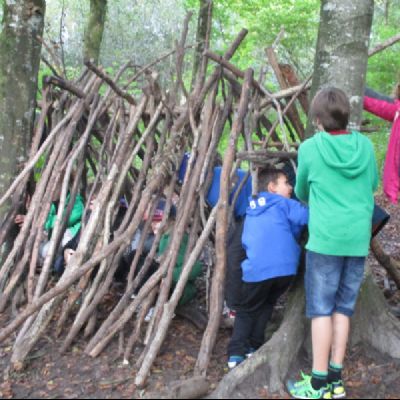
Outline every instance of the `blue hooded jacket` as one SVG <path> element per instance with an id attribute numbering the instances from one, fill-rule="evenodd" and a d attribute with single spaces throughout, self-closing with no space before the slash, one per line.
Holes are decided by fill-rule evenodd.
<path id="1" fill-rule="evenodd" d="M 258 282 L 278 277 L 296 275 L 298 266 L 301 248 L 297 242 L 304 227 L 308 222 L 308 209 L 299 202 L 282 196 L 262 191 L 256 199 L 249 199 L 250 204 L 247 209 L 242 238 L 242 243 L 246 253 L 246 259 L 241 263 L 243 274 L 242 281 L 247 282 Z"/>

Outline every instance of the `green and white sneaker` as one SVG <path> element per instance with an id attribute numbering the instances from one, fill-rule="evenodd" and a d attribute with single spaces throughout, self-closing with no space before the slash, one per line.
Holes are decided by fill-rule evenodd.
<path id="1" fill-rule="evenodd" d="M 287 384 L 287 388 L 291 396 L 296 399 L 332 399 L 332 397 L 330 385 L 327 384 L 326 386 L 318 390 L 314 389 L 311 384 L 311 376 L 305 374 L 301 372 L 302 379 L 298 381 L 289 380 Z"/>
<path id="2" fill-rule="evenodd" d="M 344 385 L 342 380 L 339 380 L 339 381 L 331 383 L 331 391 L 332 399 L 342 399 L 346 397 L 346 394 Z"/>

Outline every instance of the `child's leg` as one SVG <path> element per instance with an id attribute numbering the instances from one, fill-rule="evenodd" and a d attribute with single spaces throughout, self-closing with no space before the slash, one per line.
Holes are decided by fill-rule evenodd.
<path id="1" fill-rule="evenodd" d="M 337 365 L 342 365 L 344 360 L 350 329 L 350 319 L 349 317 L 339 313 L 335 313 L 333 316 L 333 336 L 332 349 L 331 362 Z"/>
<path id="2" fill-rule="evenodd" d="M 336 308 L 333 317 L 333 335 L 332 352 L 329 373 L 329 381 L 333 382 L 341 380 L 341 370 L 345 355 L 350 329 L 350 318 L 353 314 L 360 287 L 364 276 L 365 257 L 345 257 L 344 266 L 338 291 L 336 298 Z"/>
<path id="3" fill-rule="evenodd" d="M 237 311 L 234 323 L 233 331 L 231 339 L 228 346 L 228 356 L 239 356 L 244 358 L 246 354 L 247 350 L 248 346 L 249 348 L 248 339 L 252 330 L 253 321 L 254 322 L 252 317 L 244 311 Z"/>
<path id="4" fill-rule="evenodd" d="M 240 304 L 237 309 L 233 331 L 231 340 L 228 347 L 228 356 L 239 356 L 244 357 L 250 348 L 249 339 L 254 329 L 255 323 L 260 314 L 260 310 L 263 310 L 265 303 L 265 298 L 271 284 L 264 280 L 263 282 L 251 283 L 242 282 Z"/>
<path id="5" fill-rule="evenodd" d="M 323 373 L 327 373 L 328 370 L 329 356 L 331 350 L 333 330 L 332 317 L 329 316 L 325 317 L 317 317 L 312 319 L 312 339 L 313 361 L 313 371 L 315 371 Z"/>
<path id="6" fill-rule="evenodd" d="M 336 297 L 339 286 L 345 259 L 342 257 L 323 255 L 308 250 L 307 255 L 305 283 L 306 285 L 306 311 L 307 317 L 312 319 L 312 334 L 313 364 L 312 374 L 310 383 L 313 390 L 319 390 L 327 387 L 327 382 L 329 358 L 332 344 L 333 330 L 332 315 L 335 309 Z"/>
<path id="7" fill-rule="evenodd" d="M 267 285 L 265 287 L 265 296 L 266 296 L 264 305 L 262 306 L 258 315 L 255 320 L 254 326 L 249 341 L 250 348 L 256 350 L 264 344 L 265 338 L 265 333 L 266 327 L 270 319 L 275 305 L 279 298 L 289 287 L 294 277 L 290 276 L 288 277 L 281 277 L 269 280 L 271 282 L 271 286 Z"/>

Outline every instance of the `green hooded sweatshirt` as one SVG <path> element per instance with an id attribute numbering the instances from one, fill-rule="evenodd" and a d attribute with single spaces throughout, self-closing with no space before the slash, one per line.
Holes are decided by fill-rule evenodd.
<path id="1" fill-rule="evenodd" d="M 298 157 L 298 168 L 295 192 L 299 199 L 309 204 L 310 213 L 309 222 L 309 240 L 306 246 L 307 249 L 321 254 L 339 256 L 367 256 L 371 237 L 371 223 L 374 204 L 373 194 L 378 184 L 378 176 L 376 162 L 373 147 L 371 141 L 356 130 L 349 134 L 337 135 L 332 135 L 326 132 L 320 132 L 304 142 L 300 147 Z"/>
<path id="2" fill-rule="evenodd" d="M 67 223 L 67 228 L 70 229 L 72 236 L 75 236 L 78 232 L 81 226 L 81 221 L 84 209 L 84 205 L 82 196 L 78 194 L 76 197 L 69 219 Z M 48 232 L 50 232 L 50 237 L 52 229 L 53 230 L 57 216 L 57 208 L 55 203 L 52 203 L 44 228 Z M 66 198 L 65 208 L 64 210 L 65 212 L 68 207 L 70 197 L 69 193 Z"/>

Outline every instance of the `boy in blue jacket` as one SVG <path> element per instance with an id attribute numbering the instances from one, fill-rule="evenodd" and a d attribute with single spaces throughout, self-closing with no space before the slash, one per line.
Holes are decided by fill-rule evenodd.
<path id="1" fill-rule="evenodd" d="M 278 298 L 286 291 L 297 271 L 301 249 L 297 241 L 304 227 L 308 222 L 308 209 L 297 201 L 290 199 L 293 190 L 284 172 L 276 169 L 265 169 L 259 173 L 259 186 L 266 191 L 261 191 L 256 198 L 250 198 L 250 204 L 246 211 L 246 215 L 243 221 L 236 231 L 230 250 L 230 263 L 241 263 L 242 273 L 242 284 L 232 336 L 228 348 L 228 367 L 233 368 L 264 344 L 264 332 Z"/>

